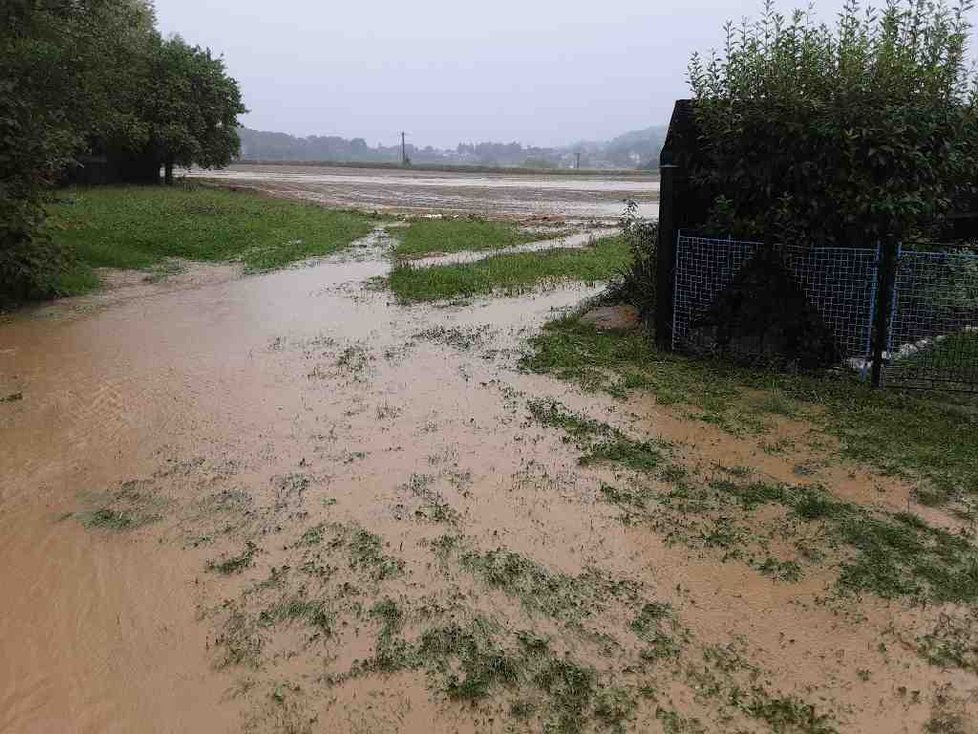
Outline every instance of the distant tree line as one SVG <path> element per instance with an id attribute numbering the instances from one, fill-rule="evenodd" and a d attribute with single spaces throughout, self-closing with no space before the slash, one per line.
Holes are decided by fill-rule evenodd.
<path id="1" fill-rule="evenodd" d="M 237 115 L 245 111 L 237 83 L 226 74 L 223 62 L 208 50 L 186 44 L 180 37 L 164 38 L 156 31 L 154 12 L 149 0 L 3 0 L 0 4 L 0 302 L 55 295 L 64 257 L 43 233 L 45 191 L 66 177 L 78 174 L 83 163 L 109 165 L 114 176 L 124 180 L 158 180 L 161 166 L 170 181 L 174 165 L 221 166 L 238 153 Z"/>
<path id="2" fill-rule="evenodd" d="M 488 142 L 474 143 L 459 143 L 453 150 L 407 144 L 407 155 L 414 163 L 546 168 L 571 167 L 577 165 L 579 153 L 582 167 L 597 168 L 647 169 L 656 168 L 666 129 L 662 126 L 631 132 L 606 142 L 584 142 L 562 147 L 525 146 L 517 142 L 507 143 Z M 241 157 L 252 160 L 286 161 L 377 162 L 400 162 L 401 150 L 400 144 L 369 146 L 363 138 L 348 139 L 337 136 L 316 136 L 300 137 L 278 132 L 268 132 L 241 128 Z"/>

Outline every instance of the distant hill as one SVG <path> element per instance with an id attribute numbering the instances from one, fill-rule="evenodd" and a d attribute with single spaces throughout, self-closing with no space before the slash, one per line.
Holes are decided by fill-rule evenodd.
<path id="1" fill-rule="evenodd" d="M 657 169 L 659 153 L 665 138 L 666 126 L 654 126 L 641 130 L 628 132 L 608 141 L 588 141 L 562 147 L 546 147 L 524 146 L 518 142 L 506 143 L 487 142 L 477 143 L 460 143 L 453 149 L 440 149 L 429 146 L 420 148 L 408 143 L 407 154 L 411 161 L 420 164 L 503 166 L 542 168 L 574 168 L 580 155 L 581 168 L 612 169 Z M 253 130 L 241 126 L 239 133 L 241 140 L 241 158 L 252 160 L 283 161 L 320 161 L 366 163 L 399 163 L 401 155 L 400 145 L 370 147 L 363 138 L 348 139 L 337 136 L 317 136 L 299 137 L 283 133 Z"/>

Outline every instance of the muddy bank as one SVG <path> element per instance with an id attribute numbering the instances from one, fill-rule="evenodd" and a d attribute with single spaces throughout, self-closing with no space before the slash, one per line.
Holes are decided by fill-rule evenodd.
<path id="1" fill-rule="evenodd" d="M 875 599 L 836 599 L 829 593 L 831 568 L 788 584 L 760 574 L 748 565 L 677 545 L 645 526 L 630 524 L 602 498 L 605 484 L 620 482 L 615 467 L 580 465 L 580 452 L 561 432 L 533 420 L 528 401 L 551 398 L 617 428 L 672 441 L 688 466 L 754 463 L 763 476 L 789 477 L 796 461 L 758 454 L 753 447 L 651 402 L 624 403 L 516 368 L 525 339 L 549 319 L 601 290 L 570 285 L 517 298 L 476 299 L 463 306 L 399 306 L 371 281 L 389 271 L 389 241 L 377 234 L 349 253 L 306 267 L 241 279 L 223 279 L 40 317 L 24 313 L 0 323 L 0 395 L 20 393 L 21 399 L 0 405 L 0 584 L 6 591 L 0 618 L 0 731 L 68 730 L 347 731 L 509 731 L 577 721 L 585 730 L 620 727 L 637 731 L 773 731 L 780 716 L 812 724 L 807 731 L 918 732 L 939 705 L 974 714 L 975 676 L 930 665 L 900 638 L 937 614 Z M 906 488 L 881 476 L 830 469 L 820 478 L 844 492 L 899 503 Z"/>
<path id="2" fill-rule="evenodd" d="M 411 213 L 438 211 L 497 217 L 528 217 L 613 220 L 622 214 L 626 198 L 639 202 L 639 216 L 654 217 L 657 213 L 659 177 L 653 174 L 643 177 L 584 176 L 480 174 L 443 172 L 424 172 L 308 166 L 265 166 L 253 164 L 236 164 L 219 171 L 192 171 L 190 177 L 243 186 L 277 195 L 304 199 L 330 206 Z"/>

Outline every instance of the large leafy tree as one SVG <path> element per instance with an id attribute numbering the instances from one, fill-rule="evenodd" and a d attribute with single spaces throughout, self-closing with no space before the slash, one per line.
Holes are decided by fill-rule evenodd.
<path id="1" fill-rule="evenodd" d="M 795 12 L 789 19 L 775 12 L 769 1 L 760 20 L 737 27 L 727 24 L 726 48 L 707 59 L 694 55 L 689 68 L 704 156 L 695 176 L 713 192 L 710 226 L 741 236 L 813 242 L 865 244 L 887 236 L 904 237 L 926 231 L 948 213 L 956 201 L 973 195 L 978 167 L 978 128 L 974 81 L 966 61 L 969 0 L 950 7 L 942 0 L 891 0 L 878 12 L 849 0 L 833 27 L 814 23 L 807 13 Z"/>
<path id="2" fill-rule="evenodd" d="M 216 167 L 225 165 L 239 152 L 240 144 L 237 132 L 237 116 L 245 111 L 237 83 L 226 74 L 223 61 L 212 56 L 210 50 L 188 45 L 178 35 L 163 42 L 155 52 L 151 61 L 144 117 L 149 126 L 148 143 L 152 150 L 156 151 L 165 167 L 165 179 L 170 184 L 174 165 Z"/>

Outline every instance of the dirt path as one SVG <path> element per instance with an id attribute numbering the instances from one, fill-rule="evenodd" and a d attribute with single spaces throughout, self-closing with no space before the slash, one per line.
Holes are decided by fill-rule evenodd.
<path id="1" fill-rule="evenodd" d="M 940 707 L 974 713 L 975 676 L 932 667 L 899 640 L 922 613 L 880 600 L 831 600 L 819 574 L 795 584 L 778 583 L 743 564 L 669 544 L 662 535 L 627 523 L 600 496 L 611 470 L 578 465 L 578 452 L 558 431 L 531 421 L 527 401 L 550 397 L 609 424 L 683 442 L 689 463 L 750 461 L 752 447 L 654 404 L 583 395 L 566 384 L 519 372 L 516 363 L 525 338 L 560 310 L 572 307 L 599 289 L 570 286 L 519 298 L 479 299 L 463 307 L 399 306 L 371 281 L 389 270 L 386 237 L 377 234 L 356 250 L 322 263 L 257 277 L 227 279 L 22 315 L 0 323 L 0 395 L 23 395 L 0 406 L 0 588 L 4 589 L 0 627 L 0 731 L 241 731 L 405 732 L 626 729 L 644 731 L 918 732 Z M 866 483 L 902 490 L 878 476 L 828 475 L 856 492 Z M 789 459 L 765 458 L 765 474 L 790 473 Z"/>

